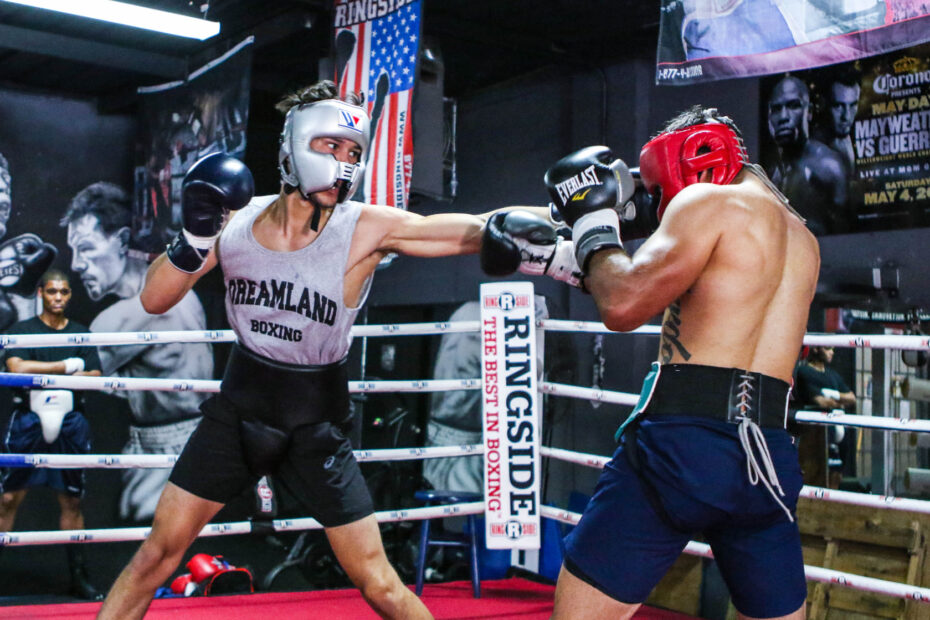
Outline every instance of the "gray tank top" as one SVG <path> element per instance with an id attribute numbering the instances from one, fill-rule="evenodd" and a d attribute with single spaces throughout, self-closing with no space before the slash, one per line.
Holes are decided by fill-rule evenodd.
<path id="1" fill-rule="evenodd" d="M 351 327 L 368 294 L 371 279 L 366 282 L 357 308 L 345 307 L 343 288 L 350 245 L 362 204 L 350 201 L 338 205 L 317 238 L 305 248 L 290 252 L 268 250 L 253 237 L 252 227 L 257 216 L 278 197 L 273 195 L 256 197 L 227 223 L 219 241 L 219 256 L 226 286 L 226 308 L 228 319 L 241 344 L 253 352 L 280 362 L 302 365 L 321 365 L 339 361 L 347 355 L 351 342 Z"/>

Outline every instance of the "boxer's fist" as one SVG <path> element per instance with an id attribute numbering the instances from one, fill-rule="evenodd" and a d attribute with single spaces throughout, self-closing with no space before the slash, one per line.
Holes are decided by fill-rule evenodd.
<path id="1" fill-rule="evenodd" d="M 167 250 L 168 258 L 175 267 L 188 273 L 194 273 L 200 269 L 221 230 L 230 211 L 238 210 L 248 204 L 254 192 L 254 180 L 248 168 L 237 159 L 223 153 L 215 153 L 198 160 L 188 171 L 182 183 L 181 202 L 183 229 L 173 241 Z"/>
<path id="2" fill-rule="evenodd" d="M 480 260 L 482 268 L 488 275 L 499 276 L 508 275 L 516 271 L 530 275 L 546 275 L 574 286 L 580 286 L 580 271 L 575 263 L 572 243 L 560 236 L 552 222 L 526 211 L 516 210 L 496 213 L 491 216 L 485 226 L 482 239 Z"/>
<path id="3" fill-rule="evenodd" d="M 50 244 L 43 242 L 36 234 L 26 233 L 9 240 L 0 245 L 0 285 L 9 291 L 21 296 L 30 296 L 34 295 L 39 281 L 42 275 L 51 265 L 57 254 L 57 249 Z"/>
<path id="4" fill-rule="evenodd" d="M 547 189 L 554 204 L 568 225 L 573 227 L 577 220 L 585 214 L 604 209 L 619 209 L 631 198 L 635 189 L 634 179 L 625 163 L 614 156 L 611 150 L 604 146 L 591 146 L 572 153 L 561 159 L 546 171 L 544 178 Z"/>
<path id="5" fill-rule="evenodd" d="M 576 261 L 583 273 L 587 271 L 588 263 L 593 254 L 602 250 L 622 248 L 618 210 L 624 207 L 635 192 L 635 182 L 629 169 L 623 161 L 615 157 L 609 148 L 602 146 L 592 146 L 577 151 L 561 159 L 546 172 L 544 179 L 554 205 L 568 226 L 572 227 Z"/>

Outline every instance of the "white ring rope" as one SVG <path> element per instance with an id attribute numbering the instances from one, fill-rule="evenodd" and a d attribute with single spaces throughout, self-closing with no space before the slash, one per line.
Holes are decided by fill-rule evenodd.
<path id="1" fill-rule="evenodd" d="M 635 394 L 612 391 L 592 388 L 586 388 L 578 386 L 548 382 L 540 382 L 539 387 L 540 391 L 547 394 L 614 404 L 634 406 L 637 403 L 639 396 Z"/>
<path id="2" fill-rule="evenodd" d="M 136 541 L 145 539 L 151 531 L 150 527 L 44 531 L 0 532 L 0 546 L 24 546 L 75 543 L 117 542 Z M 413 520 L 421 520 L 471 514 L 481 514 L 485 511 L 483 501 L 378 512 L 374 513 L 379 523 Z M 206 537 L 243 534 L 262 531 L 267 527 L 266 523 L 247 521 L 238 522 L 209 524 L 202 529 L 198 537 Z M 322 529 L 322 524 L 311 518 L 272 520 L 270 527 L 277 532 Z"/>
<path id="3" fill-rule="evenodd" d="M 0 453 L 0 467 L 55 469 L 161 469 L 173 467 L 180 455 L 171 454 L 149 454 L 139 455 L 105 454 L 93 455 Z M 439 446 L 369 450 L 353 450 L 357 462 L 376 462 L 418 460 L 434 458 L 479 456 L 484 454 L 484 444 L 468 444 L 456 446 Z"/>
<path id="4" fill-rule="evenodd" d="M 801 496 L 810 499 L 884 509 L 930 514 L 930 501 L 841 491 L 804 485 L 801 491 Z M 612 459 L 610 457 L 578 452 L 562 449 L 542 446 L 539 451 L 542 456 L 593 468 L 601 469 Z"/>
<path id="5" fill-rule="evenodd" d="M 195 380 L 166 378 L 162 379 L 154 378 L 97 377 L 62 375 L 23 374 L 0 372 L 0 384 L 9 387 L 48 388 L 57 388 L 77 390 L 110 390 L 219 392 L 221 380 Z M 481 379 L 443 379 L 441 380 L 405 380 L 349 381 L 348 385 L 350 393 L 415 392 L 436 392 L 481 389 Z"/>
<path id="6" fill-rule="evenodd" d="M 877 348 L 919 350 L 930 350 L 930 337 L 919 335 L 833 334 L 806 334 L 803 341 L 804 345 L 811 346 L 831 346 L 845 348 Z M 608 329 L 602 323 L 596 322 L 545 319 L 538 321 L 539 327 L 552 331 L 594 333 L 661 335 L 661 326 L 655 325 L 646 325 L 629 332 L 616 332 Z"/>
<path id="7" fill-rule="evenodd" d="M 805 423 L 827 425 L 838 425 L 865 428 L 874 428 L 892 431 L 930 432 L 930 420 L 858 415 L 841 413 L 842 409 L 830 412 L 808 411 L 797 411 L 795 417 L 796 421 Z"/>
<path id="8" fill-rule="evenodd" d="M 74 334 L 42 334 L 0 335 L 0 348 L 42 348 L 66 345 L 79 346 L 109 346 L 207 342 L 236 342 L 237 338 L 233 330 L 206 330 L 202 331 L 156 331 L 134 332 L 101 332 Z M 351 332 L 354 337 L 380 337 L 404 335 L 426 335 L 452 333 L 477 332 L 480 328 L 479 321 L 460 321 L 452 322 L 364 325 L 353 326 Z"/>
<path id="9" fill-rule="evenodd" d="M 40 348 L 66 345 L 87 346 L 108 346 L 206 342 L 235 342 L 237 338 L 232 330 L 205 330 L 195 331 L 102 332 L 77 334 L 42 334 L 0 335 L 0 348 Z M 847 348 L 878 348 L 920 350 L 930 350 L 930 337 L 915 335 L 828 334 L 806 334 L 803 343 L 808 346 L 831 346 Z M 475 332 L 480 330 L 480 321 L 457 321 L 451 322 L 364 325 L 352 326 L 353 337 L 377 337 Z M 629 332 L 614 332 L 599 322 L 544 319 L 536 322 L 541 329 L 565 332 L 649 335 L 661 335 L 661 325 L 645 325 Z"/>
<path id="10" fill-rule="evenodd" d="M 815 581 L 848 587 L 857 590 L 889 595 L 910 600 L 925 602 L 930 602 L 930 589 L 908 584 L 877 579 L 814 566 L 805 565 L 804 569 L 806 578 Z M 575 526 L 581 518 L 581 514 L 550 506 L 542 505 L 539 513 L 544 517 Z M 684 548 L 684 553 L 707 558 L 713 558 L 712 552 L 708 544 L 691 541 Z"/>

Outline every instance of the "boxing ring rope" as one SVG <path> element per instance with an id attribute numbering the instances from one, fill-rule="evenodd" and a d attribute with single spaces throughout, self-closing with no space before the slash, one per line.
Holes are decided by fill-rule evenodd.
<path id="1" fill-rule="evenodd" d="M 219 392 L 221 380 L 193 380 L 177 378 L 142 378 L 96 377 L 65 375 L 22 374 L 0 372 L 0 386 L 32 388 L 55 388 L 77 390 L 98 390 L 169 391 Z M 476 390 L 481 388 L 481 379 L 445 379 L 441 380 L 401 380 L 349 381 L 349 389 L 350 393 L 423 392 L 463 390 Z"/>
<path id="2" fill-rule="evenodd" d="M 67 345 L 90 346 L 112 346 L 210 342 L 236 342 L 237 338 L 233 330 L 205 330 L 201 331 L 152 331 L 130 332 L 98 332 L 79 334 L 44 334 L 0 335 L 0 348 L 41 348 Z M 450 333 L 476 332 L 481 328 L 478 321 L 364 325 L 352 327 L 351 332 L 354 337 L 368 337 L 410 335 L 430 335 Z"/>
<path id="3" fill-rule="evenodd" d="M 805 577 L 813 581 L 849 587 L 857 590 L 888 595 L 915 601 L 926 602 L 930 601 L 930 589 L 897 582 L 882 580 L 810 565 L 804 565 Z M 582 515 L 578 513 L 544 505 L 539 508 L 542 516 L 570 525 L 577 525 Z M 691 540 L 686 546 L 684 550 L 687 554 L 710 559 L 714 557 L 709 545 Z"/>
<path id="4" fill-rule="evenodd" d="M 174 342 L 233 342 L 237 340 L 231 329 L 196 332 L 130 332 L 81 334 L 0 336 L 0 348 L 41 347 L 68 345 L 96 346 L 147 345 Z M 218 392 L 220 381 L 177 379 L 141 379 L 0 373 L 0 384 L 15 387 L 58 387 L 66 389 L 193 391 Z M 178 455 L 6 455 L 0 455 L 0 466 L 17 467 L 92 468 L 171 467 Z M 141 540 L 148 535 L 150 527 L 86 530 L 0 533 L 0 547 L 81 542 L 109 542 Z M 805 565 L 806 576 L 810 579 L 918 601 L 930 601 L 930 589 L 922 588 Z M 915 336 L 807 334 L 804 345 L 919 350 L 930 350 L 930 338 Z M 930 421 L 799 411 L 797 422 L 855 426 L 896 431 L 930 432 Z M 801 496 L 820 500 L 930 514 L 930 502 L 919 500 L 853 493 L 805 486 Z M 482 388 L 480 379 L 381 381 L 349 381 L 349 390 L 354 393 L 397 392 L 428 392 Z M 353 335 L 365 337 L 442 334 L 480 331 L 480 321 L 353 326 Z M 485 454 L 483 445 L 355 451 L 358 461 L 404 460 Z M 312 517 L 253 523 L 243 522 L 206 525 L 200 536 L 216 536 L 269 531 L 291 531 L 322 528 Z M 378 522 L 441 518 L 449 515 L 484 514 L 484 502 L 377 512 Z M 639 395 L 546 382 L 539 383 L 541 393 L 628 406 L 635 405 Z M 598 322 L 548 320 L 537 321 L 542 330 L 617 334 Z M 602 467 L 610 458 L 542 446 L 541 455 L 590 467 Z M 541 515 L 569 524 L 578 523 L 579 514 L 548 506 L 541 506 Z M 684 552 L 712 558 L 709 546 L 691 541 Z M 661 326 L 649 325 L 624 334 L 661 335 Z"/>
<path id="5" fill-rule="evenodd" d="M 930 337 L 919 335 L 832 334 L 823 334 L 813 333 L 804 335 L 803 344 L 807 346 L 829 346 L 845 348 L 868 348 L 922 350 L 930 350 Z M 629 332 L 618 332 L 610 330 L 601 323 L 582 321 L 544 319 L 537 322 L 539 327 L 548 331 L 617 334 L 630 334 L 661 335 L 661 326 L 655 325 L 646 325 Z"/>
<path id="6" fill-rule="evenodd" d="M 124 528 L 42 531 L 4 532 L 0 534 L 0 547 L 13 546 L 30 546 L 73 543 L 126 542 L 144 540 L 152 530 L 149 526 Z M 322 525 L 313 518 L 297 518 L 295 519 L 276 519 L 269 522 L 249 521 L 209 524 L 202 529 L 197 537 L 209 537 L 257 533 L 298 531 L 323 529 Z M 382 511 L 374 513 L 378 523 L 384 523 L 413 520 L 421 520 L 484 513 L 484 502 L 469 502 L 465 503 L 396 510 Z"/>
<path id="7" fill-rule="evenodd" d="M 15 453 L 0 454 L 0 467 L 26 468 L 73 469 L 145 469 L 172 468 L 179 455 L 158 454 L 126 455 L 122 454 L 76 455 L 65 454 Z M 464 456 L 479 456 L 484 454 L 484 446 L 480 444 L 468 444 L 457 446 L 441 446 L 363 450 L 353 450 L 357 462 L 374 462 L 401 461 Z"/>

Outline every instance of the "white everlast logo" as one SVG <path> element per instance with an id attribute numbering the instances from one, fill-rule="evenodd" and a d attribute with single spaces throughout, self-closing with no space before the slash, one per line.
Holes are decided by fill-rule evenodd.
<path id="1" fill-rule="evenodd" d="M 591 165 L 579 173 L 561 182 L 556 184 L 556 189 L 564 206 L 567 203 L 572 195 L 580 189 L 591 186 L 602 185 L 595 172 L 595 165 Z"/>

